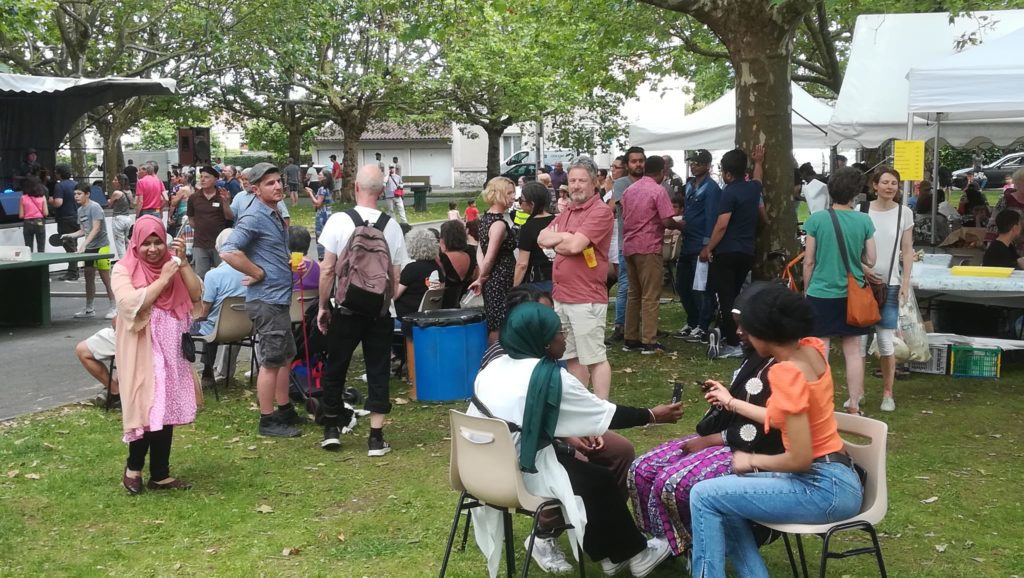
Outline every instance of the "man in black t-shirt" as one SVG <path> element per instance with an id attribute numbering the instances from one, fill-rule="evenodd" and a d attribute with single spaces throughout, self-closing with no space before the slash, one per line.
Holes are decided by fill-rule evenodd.
<path id="1" fill-rule="evenodd" d="M 60 164 L 55 167 L 55 174 L 58 180 L 55 185 L 54 192 L 49 201 L 51 212 L 55 219 L 58 233 L 62 235 L 73 233 L 79 231 L 77 205 L 74 194 L 76 183 L 71 178 L 71 168 L 65 164 Z M 66 281 L 76 281 L 79 277 L 78 262 L 69 262 L 66 274 L 60 278 Z M 64 238 L 63 247 L 67 253 L 77 253 L 77 240 Z"/>
<path id="2" fill-rule="evenodd" d="M 1009 267 L 1017 269 L 1024 269 L 1024 261 L 1017 252 L 1013 243 L 1020 235 L 1022 231 L 1020 214 L 1014 210 L 1004 209 L 996 215 L 996 224 L 998 235 L 990 244 L 983 257 L 982 265 L 986 267 Z"/>
<path id="3" fill-rule="evenodd" d="M 136 188 L 136 184 L 138 180 L 138 168 L 134 164 L 132 159 L 128 159 L 127 164 L 122 171 L 128 178 L 128 184 L 132 192 L 134 193 Z"/>

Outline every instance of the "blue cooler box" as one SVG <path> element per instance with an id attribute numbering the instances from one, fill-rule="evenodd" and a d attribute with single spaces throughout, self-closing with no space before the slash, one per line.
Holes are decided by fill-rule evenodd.
<path id="1" fill-rule="evenodd" d="M 487 328 L 484 313 L 479 309 L 443 309 L 416 313 L 403 317 L 403 329 L 406 339 L 407 360 L 414 399 L 421 401 L 449 401 L 469 399 L 472 395 L 474 382 L 487 344 Z"/>

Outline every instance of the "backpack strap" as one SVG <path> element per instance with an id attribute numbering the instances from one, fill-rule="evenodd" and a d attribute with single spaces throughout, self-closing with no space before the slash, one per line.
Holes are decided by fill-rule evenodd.
<path id="1" fill-rule="evenodd" d="M 521 431 L 521 427 L 516 423 L 500 418 L 496 418 L 474 392 L 471 398 L 471 403 L 476 406 L 479 411 L 486 417 L 494 419 L 499 419 L 505 422 L 510 432 L 515 433 Z"/>
<path id="2" fill-rule="evenodd" d="M 386 213 L 382 212 L 380 216 L 374 225 L 374 227 L 382 233 L 384 233 L 386 225 L 390 220 L 390 216 Z"/>
<path id="3" fill-rule="evenodd" d="M 368 222 L 356 211 L 354 207 L 348 209 L 343 212 L 350 217 L 355 227 L 364 226 L 368 226 Z"/>

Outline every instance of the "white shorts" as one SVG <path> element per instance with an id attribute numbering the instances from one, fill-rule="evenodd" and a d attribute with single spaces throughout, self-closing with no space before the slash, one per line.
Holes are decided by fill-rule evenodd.
<path id="1" fill-rule="evenodd" d="M 607 361 L 606 347 L 604 342 L 607 311 L 607 304 L 586 303 L 582 304 L 565 304 L 555 301 L 554 308 L 562 323 L 562 330 L 566 340 L 566 350 L 562 360 L 577 358 L 582 365 L 591 365 Z"/>
<path id="2" fill-rule="evenodd" d="M 114 357 L 115 353 L 115 330 L 109 327 L 100 330 L 85 340 L 86 345 L 95 359 L 101 362 L 105 362 Z"/>

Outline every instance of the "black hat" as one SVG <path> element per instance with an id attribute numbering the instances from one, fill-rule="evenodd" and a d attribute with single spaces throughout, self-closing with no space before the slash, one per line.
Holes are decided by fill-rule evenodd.
<path id="1" fill-rule="evenodd" d="M 712 155 L 707 149 L 698 149 L 687 155 L 686 160 L 689 162 L 695 162 L 701 164 L 710 164 L 712 161 Z"/>
<path id="2" fill-rule="evenodd" d="M 220 178 L 220 173 L 215 169 L 211 166 L 203 166 L 198 172 L 203 173 L 209 174 L 216 178 Z"/>

